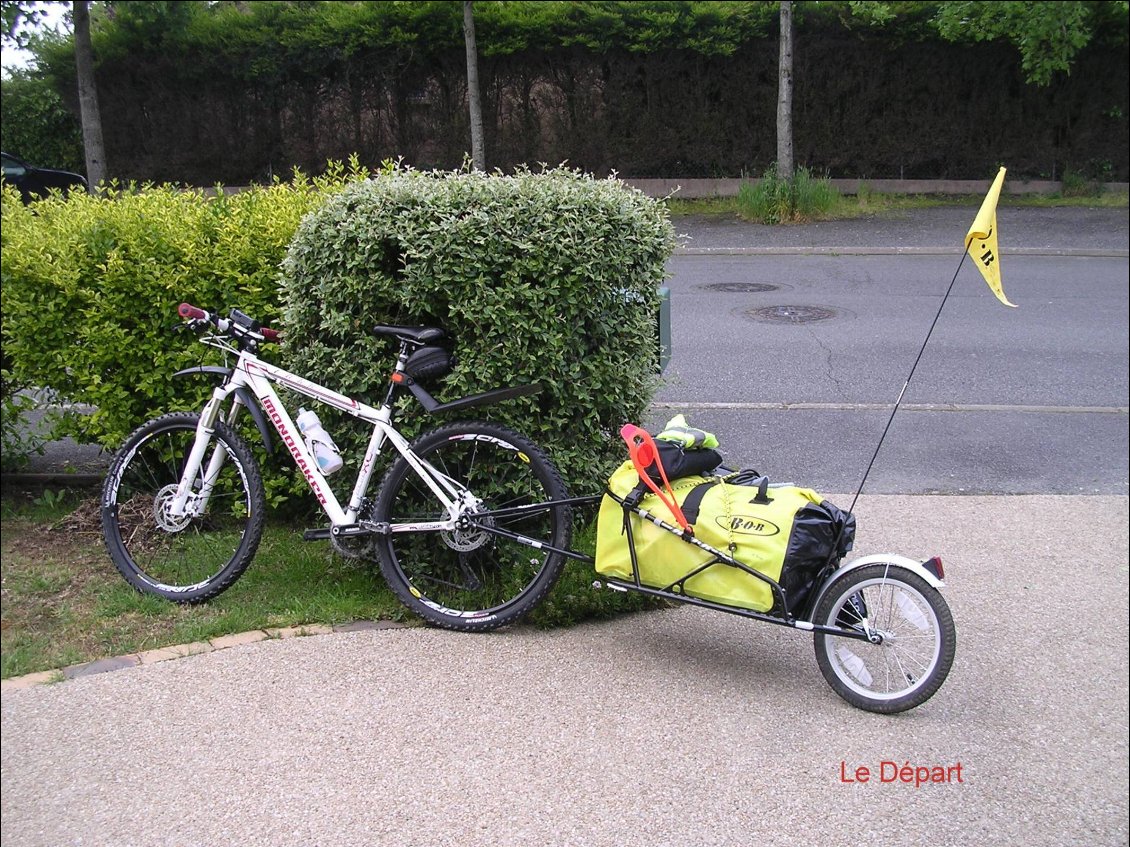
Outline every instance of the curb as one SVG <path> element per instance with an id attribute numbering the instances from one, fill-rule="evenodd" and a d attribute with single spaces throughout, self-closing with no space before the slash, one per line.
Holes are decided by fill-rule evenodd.
<path id="1" fill-rule="evenodd" d="M 938 195 L 956 197 L 982 197 L 992 184 L 992 179 L 961 180 L 957 179 L 832 178 L 827 181 L 844 195 L 858 195 L 863 189 L 879 194 L 910 195 Z M 764 178 L 648 178 L 617 175 L 623 182 L 651 197 L 662 198 L 673 196 L 683 199 L 690 199 L 737 196 L 743 185 L 758 185 Z M 1005 180 L 1002 190 L 1003 195 L 1060 194 L 1063 190 L 1063 182 L 1059 180 L 1036 180 L 1024 178 L 1010 178 Z M 1128 182 L 1104 182 L 1100 185 L 1105 194 L 1125 194 L 1130 186 Z"/>
<path id="2" fill-rule="evenodd" d="M 959 248 L 943 247 L 810 247 L 677 247 L 672 254 L 676 256 L 715 256 L 738 255 L 763 256 L 780 255 L 812 255 L 829 256 L 860 255 L 937 256 L 962 255 L 965 251 Z M 1126 258 L 1130 257 L 1130 250 L 1089 248 L 1013 248 L 1002 252 L 1002 256 Z"/>
<path id="3" fill-rule="evenodd" d="M 349 632 L 412 628 L 409 624 L 392 621 L 379 620 L 375 621 L 358 621 L 332 626 L 319 624 L 257 630 L 215 638 L 208 641 L 170 646 L 118 657 L 103 658 L 62 668 L 33 673 L 0 681 L 0 694 L 113 671 L 218 651 L 261 641 Z"/>

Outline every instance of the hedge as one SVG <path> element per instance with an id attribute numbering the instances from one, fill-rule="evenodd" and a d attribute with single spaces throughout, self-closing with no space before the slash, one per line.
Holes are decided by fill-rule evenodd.
<path id="1" fill-rule="evenodd" d="M 380 402 L 396 349 L 368 332 L 373 323 L 434 323 L 445 327 L 453 337 L 458 366 L 434 392 L 442 400 L 513 383 L 541 382 L 543 393 L 480 410 L 528 434 L 548 450 L 573 490 L 591 491 L 622 453 L 614 435 L 621 422 L 642 418 L 655 384 L 657 287 L 674 244 L 664 206 L 614 179 L 597 180 L 566 168 L 504 176 L 465 172 L 433 173 L 391 169 L 369 182 L 363 170 L 338 167 L 318 182 L 303 178 L 229 195 L 160 187 L 49 199 L 25 207 L 8 187 L 2 206 L 3 349 L 13 384 L 48 387 L 70 402 L 94 406 L 94 414 L 67 417 L 58 433 L 113 449 L 141 422 L 168 410 L 198 408 L 208 390 L 203 381 L 172 379 L 175 370 L 216 358 L 187 335 L 175 335 L 177 303 L 186 300 L 212 309 L 238 308 L 284 328 L 288 340 L 275 355 L 283 365 L 339 390 Z M 403 418 L 404 432 L 413 436 L 436 421 L 417 410 Z M 330 409 L 322 417 L 336 437 L 351 441 Z"/>
<path id="2" fill-rule="evenodd" d="M 364 169 L 333 165 L 326 176 L 312 181 L 297 173 L 292 180 L 233 194 L 182 191 L 171 187 L 118 188 L 99 196 L 77 193 L 24 205 L 10 185 L 2 190 L 2 341 L 9 385 L 47 387 L 69 402 L 94 406 L 94 414 L 66 416 L 56 433 L 115 449 L 138 424 L 167 410 L 199 408 L 209 388 L 202 380 L 172 379 L 175 370 L 200 363 L 210 353 L 189 335 L 175 334 L 177 303 L 188 301 L 215 308 L 235 306 L 270 321 L 279 315 L 278 268 L 301 217 L 348 181 L 366 176 Z"/>
<path id="3" fill-rule="evenodd" d="M 174 370 L 214 358 L 188 335 L 174 335 L 176 305 L 184 299 L 213 309 L 236 305 L 283 328 L 287 338 L 276 356 L 283 364 L 330 386 L 380 402 L 395 349 L 367 331 L 375 323 L 436 323 L 450 331 L 459 364 L 434 391 L 443 400 L 505 384 L 539 381 L 544 393 L 484 409 L 491 418 L 520 429 L 546 449 L 575 492 L 594 492 L 624 453 L 614 434 L 620 422 L 641 419 L 655 383 L 657 286 L 674 243 L 665 207 L 613 179 L 597 180 L 566 169 L 504 176 L 388 170 L 370 182 L 338 167 L 318 183 L 303 178 L 226 197 L 159 188 L 49 199 L 24 207 L 11 187 L 4 187 L 2 209 L 3 346 L 16 382 L 52 388 L 69 401 L 94 405 L 95 414 L 70 418 L 64 431 L 113 449 L 142 421 L 168 410 L 199 408 L 207 389 L 191 380 L 172 380 Z M 575 564 L 532 620 L 546 626 L 646 606 L 642 598 L 589 590 L 591 570 Z M 265 473 L 269 497 L 278 505 L 302 486 L 287 461 L 288 473 Z M 346 427 L 326 406 L 317 410 L 339 444 L 362 447 L 363 426 Z M 409 437 L 440 422 L 416 408 L 400 419 Z M 341 486 L 352 482 L 348 469 L 333 479 Z M 591 526 L 578 543 L 591 549 Z"/>
<path id="4" fill-rule="evenodd" d="M 395 155 L 419 168 L 458 168 L 470 140 L 461 2 L 117 3 L 110 18 L 94 10 L 93 32 L 107 165 L 116 177 L 206 184 L 263 181 L 296 165 L 313 172 L 326 160 L 355 152 L 367 163 Z M 1011 178 L 1057 179 L 1068 169 L 1091 179 L 1126 180 L 1128 171 L 1127 3 L 993 4 L 1002 7 L 1064 8 L 1074 36 L 1092 38 L 1073 58 L 1071 75 L 1058 73 L 1046 88 L 1028 83 L 1019 49 L 1007 39 L 976 43 L 984 28 L 959 25 L 953 42 L 938 33 L 937 18 L 965 5 L 985 8 L 990 4 L 822 2 L 795 3 L 793 130 L 796 162 L 831 177 L 971 178 L 1008 163 Z M 731 177 L 763 172 L 776 158 L 779 3 L 687 1 L 505 2 L 474 4 L 487 162 L 504 170 L 526 163 L 566 161 L 587 171 L 645 177 Z M 38 65 L 77 115 L 73 45 L 65 38 L 42 42 Z M 885 13 L 894 15 L 884 26 L 871 25 Z"/>
<path id="5" fill-rule="evenodd" d="M 512 384 L 542 383 L 542 394 L 462 413 L 467 418 L 480 411 L 529 435 L 548 451 L 572 491 L 593 492 L 624 452 L 615 435 L 621 423 L 642 418 L 655 386 L 657 287 L 675 243 L 664 206 L 615 179 L 598 180 L 567 169 L 488 176 L 479 172 L 428 173 L 404 169 L 379 179 L 350 185 L 303 220 L 282 266 L 287 363 L 317 381 L 379 401 L 395 358 L 395 345 L 367 333 L 377 323 L 436 324 L 449 332 L 458 364 L 434 392 L 441 401 Z M 402 431 L 412 436 L 436 424 L 406 397 Z M 328 412 L 323 419 L 334 433 L 341 421 Z"/>

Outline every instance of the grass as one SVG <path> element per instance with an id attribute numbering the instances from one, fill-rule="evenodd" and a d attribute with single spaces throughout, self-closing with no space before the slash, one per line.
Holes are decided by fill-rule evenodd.
<path id="1" fill-rule="evenodd" d="M 95 660 L 260 629 L 369 620 L 416 621 L 386 586 L 376 564 L 335 555 L 327 542 L 303 542 L 301 526 L 268 525 L 254 562 L 232 588 L 206 604 L 182 607 L 133 590 L 117 572 L 102 545 L 96 500 L 58 492 L 33 499 L 5 497 L 0 510 L 0 566 L 3 587 L 0 593 L 0 676 L 7 678 Z M 569 563 L 554 593 L 530 616 L 531 623 L 544 627 L 568 625 L 587 619 L 608 617 L 648 605 L 642 598 L 592 590 L 593 570 L 582 563 Z M 592 551 L 596 539 L 592 526 L 579 534 L 573 549 Z"/>
<path id="2" fill-rule="evenodd" d="M 814 213 L 803 213 L 784 223 L 795 223 L 817 221 L 844 220 L 900 210 L 930 208 L 959 204 L 975 207 L 983 200 L 983 196 L 963 195 L 899 195 L 881 194 L 870 191 L 864 186 L 857 195 L 838 195 L 832 203 Z M 1123 193 L 1095 193 L 1079 194 L 1069 191 L 1065 194 L 1043 195 L 1003 195 L 999 202 L 999 207 L 1082 207 L 1127 208 L 1130 204 L 1130 195 Z M 673 216 L 693 216 L 742 217 L 749 220 L 758 219 L 745 210 L 737 197 L 711 197 L 688 199 L 672 198 L 666 201 L 668 209 Z"/>
<path id="3" fill-rule="evenodd" d="M 91 503 L 83 503 L 75 513 L 87 516 L 73 522 L 34 505 L 26 509 L 7 509 L 2 521 L 2 664 L 2 678 L 257 629 L 316 623 L 336 624 L 359 619 L 403 619 L 407 614 L 370 565 L 330 555 L 327 545 L 303 543 L 300 530 L 275 525 L 268 528 L 255 561 L 235 587 L 208 604 L 182 607 L 133 590 L 118 574 L 104 550 Z"/>
<path id="4" fill-rule="evenodd" d="M 774 224 L 824 219 L 837 204 L 841 196 L 827 178 L 814 178 L 808 168 L 799 168 L 791 179 L 781 179 L 771 168 L 758 183 L 743 182 L 739 189 L 737 203 L 740 216 L 766 224 Z"/>

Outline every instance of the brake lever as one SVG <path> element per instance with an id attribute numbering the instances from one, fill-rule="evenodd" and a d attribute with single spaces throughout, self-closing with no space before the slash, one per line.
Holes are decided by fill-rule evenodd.
<path id="1" fill-rule="evenodd" d="M 209 323 L 206 319 L 193 318 L 177 323 L 171 328 L 175 332 L 184 332 L 188 331 L 198 335 L 208 327 Z"/>

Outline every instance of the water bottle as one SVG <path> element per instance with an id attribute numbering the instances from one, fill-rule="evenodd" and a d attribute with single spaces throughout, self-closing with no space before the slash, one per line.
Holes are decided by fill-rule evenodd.
<path id="1" fill-rule="evenodd" d="M 305 439 L 307 445 L 314 456 L 320 471 L 327 475 L 339 470 L 343 465 L 338 449 L 332 439 L 323 427 L 315 412 L 300 408 L 296 422 Z"/>

